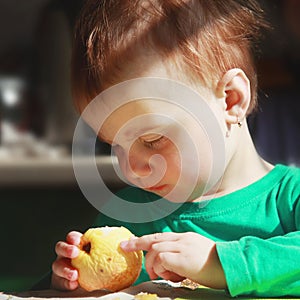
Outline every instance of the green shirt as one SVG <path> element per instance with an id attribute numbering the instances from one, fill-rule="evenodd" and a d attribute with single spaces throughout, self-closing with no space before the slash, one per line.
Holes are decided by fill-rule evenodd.
<path id="1" fill-rule="evenodd" d="M 261 179 L 245 188 L 224 196 L 208 201 L 203 205 L 196 203 L 185 203 L 178 209 L 166 217 L 152 222 L 144 223 L 127 223 L 114 220 L 102 214 L 97 218 L 95 226 L 125 226 L 137 236 L 158 232 L 184 232 L 193 231 L 212 239 L 217 242 L 217 251 L 226 277 L 229 293 L 233 296 L 248 294 L 271 297 L 289 295 L 300 297 L 300 169 L 280 165 L 276 165 L 274 169 Z M 154 201 L 159 197 L 155 195 L 133 187 L 120 191 L 119 196 L 127 200 L 137 202 Z M 150 279 L 143 268 L 137 283 Z"/>

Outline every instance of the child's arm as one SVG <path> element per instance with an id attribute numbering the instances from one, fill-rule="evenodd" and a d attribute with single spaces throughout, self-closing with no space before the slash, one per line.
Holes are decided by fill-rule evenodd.
<path id="1" fill-rule="evenodd" d="M 52 267 L 52 272 L 53 270 L 51 284 L 52 288 L 62 290 L 75 290 L 78 286 L 78 271 L 72 267 L 71 263 L 71 259 L 77 257 L 79 253 L 78 247 L 82 234 L 78 232 L 73 231 L 68 234 L 65 241 L 61 241 L 56 244 L 55 250 L 57 255 L 57 259 L 53 262 Z"/>
<path id="2" fill-rule="evenodd" d="M 300 296 L 300 231 L 294 231 L 282 236 L 277 236 L 267 239 L 250 236 L 244 237 L 237 241 L 227 242 L 217 242 L 217 246 L 218 254 L 225 272 L 228 284 L 228 288 L 231 296 L 244 295 L 249 294 L 264 297 L 293 296 Z"/>
<path id="3" fill-rule="evenodd" d="M 223 270 L 220 263 L 216 249 L 215 242 L 199 234 L 190 232 L 186 233 L 176 233 L 167 232 L 148 235 L 138 238 L 131 239 L 130 241 L 122 242 L 121 246 L 123 250 L 128 251 L 144 250 L 148 251 L 146 258 L 146 268 L 152 280 L 159 277 L 169 280 L 176 281 L 186 278 L 193 280 L 203 285 L 214 288 L 226 288 L 226 282 Z"/>
<path id="4" fill-rule="evenodd" d="M 276 201 L 274 205 L 270 202 L 260 204 L 268 207 L 266 213 L 274 217 L 267 217 L 273 228 L 275 234 L 269 233 L 269 237 L 265 235 L 261 226 L 261 237 L 253 236 L 245 236 L 236 241 L 226 242 L 217 242 L 217 251 L 226 276 L 229 291 L 232 296 L 250 294 L 262 297 L 295 296 L 300 297 L 300 212 L 299 177 L 294 177 L 294 184 L 290 177 L 289 180 L 290 186 L 275 194 L 274 198 Z M 264 220 L 265 216 L 261 216 L 261 219 L 256 218 L 258 224 Z M 283 234 L 279 234 L 282 230 Z"/>

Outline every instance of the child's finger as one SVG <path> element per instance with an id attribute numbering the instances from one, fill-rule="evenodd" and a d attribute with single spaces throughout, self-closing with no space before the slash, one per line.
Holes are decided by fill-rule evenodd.
<path id="1" fill-rule="evenodd" d="M 162 241 L 164 242 L 160 242 L 152 244 L 151 251 L 154 251 L 158 253 L 167 252 L 172 252 L 176 253 L 180 252 L 180 251 L 183 246 L 177 241 Z"/>
<path id="2" fill-rule="evenodd" d="M 157 253 L 154 251 L 150 251 L 146 254 L 145 259 L 145 267 L 148 274 L 151 280 L 152 280 L 156 279 L 159 275 L 155 272 L 154 268 L 154 264 L 156 259 Z"/>
<path id="3" fill-rule="evenodd" d="M 69 281 L 74 281 L 78 280 L 78 271 L 70 265 L 70 261 L 66 259 L 62 258 L 60 258 L 55 261 L 54 261 L 52 265 L 52 269 L 53 273 L 59 277 L 63 278 Z"/>
<path id="4" fill-rule="evenodd" d="M 178 255 L 178 253 L 164 252 L 165 253 L 160 253 L 159 256 L 160 262 L 165 269 L 180 276 L 186 276 L 186 274 L 184 274 L 184 267 L 186 263 L 183 259 L 181 255 Z"/>
<path id="5" fill-rule="evenodd" d="M 179 282 L 185 279 L 185 277 L 183 277 L 175 273 L 168 271 L 164 271 L 166 272 L 161 273 L 159 276 L 164 279 L 167 280 L 169 280 L 173 282 Z"/>
<path id="6" fill-rule="evenodd" d="M 170 232 L 166 232 L 164 233 L 157 233 L 143 236 L 139 238 L 130 239 L 129 241 L 125 241 L 121 243 L 121 246 L 123 250 L 128 251 L 133 251 L 142 250 L 149 251 L 154 243 L 159 243 L 165 241 L 174 241 L 178 240 L 178 234 Z"/>
<path id="7" fill-rule="evenodd" d="M 55 251 L 58 256 L 63 257 L 69 258 L 71 259 L 76 257 L 79 255 L 79 251 L 78 247 L 67 243 L 62 241 L 58 241 L 55 247 Z"/>
<path id="8" fill-rule="evenodd" d="M 170 270 L 164 265 L 162 263 L 160 258 L 162 255 L 160 252 L 157 256 L 155 261 L 153 265 L 153 271 L 160 277 L 164 279 L 169 280 L 176 282 L 176 281 L 180 281 L 184 278 L 175 272 L 173 272 Z M 169 253 L 164 253 L 164 255 L 169 255 Z"/>
<path id="9" fill-rule="evenodd" d="M 155 257 L 155 261 L 154 259 L 152 266 L 151 267 L 153 271 L 156 275 L 157 276 L 164 278 L 161 276 L 168 271 L 161 263 L 159 258 L 159 254 L 158 253 Z M 151 276 L 150 278 L 152 279 Z"/>
<path id="10" fill-rule="evenodd" d="M 72 231 L 67 234 L 66 239 L 67 243 L 74 245 L 79 245 L 81 240 L 82 234 L 82 233 L 76 231 Z"/>
<path id="11" fill-rule="evenodd" d="M 166 253 L 173 252 L 179 252 L 178 246 L 178 242 L 176 242 L 170 241 L 172 242 L 166 241 L 168 242 L 162 242 L 153 244 L 151 250 L 148 251 L 145 258 L 146 258 L 145 265 L 147 271 L 151 279 L 154 279 L 159 276 L 161 277 L 161 273 L 165 273 L 167 271 L 163 266 L 160 261 L 160 257 L 161 253 L 168 252 Z"/>
<path id="12" fill-rule="evenodd" d="M 74 289 L 78 288 L 79 284 L 78 281 L 70 281 L 63 279 L 59 279 L 63 282 L 61 283 L 66 290 L 76 290 Z"/>
<path id="13" fill-rule="evenodd" d="M 58 290 L 63 290 L 63 291 L 67 290 L 72 291 L 70 290 L 74 290 L 79 286 L 78 281 L 70 281 L 58 276 L 54 274 L 53 274 L 52 278 L 51 287 Z"/>

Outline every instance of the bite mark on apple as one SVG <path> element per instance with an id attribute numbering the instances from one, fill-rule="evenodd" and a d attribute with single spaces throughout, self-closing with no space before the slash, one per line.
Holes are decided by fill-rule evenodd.
<path id="1" fill-rule="evenodd" d="M 90 253 L 91 249 L 91 244 L 89 241 L 87 244 L 83 245 L 82 250 L 83 248 L 83 252 L 84 250 L 88 255 Z"/>

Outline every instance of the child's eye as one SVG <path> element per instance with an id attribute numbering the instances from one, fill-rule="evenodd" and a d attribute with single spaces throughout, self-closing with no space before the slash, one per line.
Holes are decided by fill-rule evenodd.
<path id="1" fill-rule="evenodd" d="M 140 137 L 141 142 L 147 147 L 152 149 L 156 149 L 162 146 L 162 145 L 166 140 L 167 138 L 165 136 L 159 135 L 150 135 L 146 136 Z"/>

